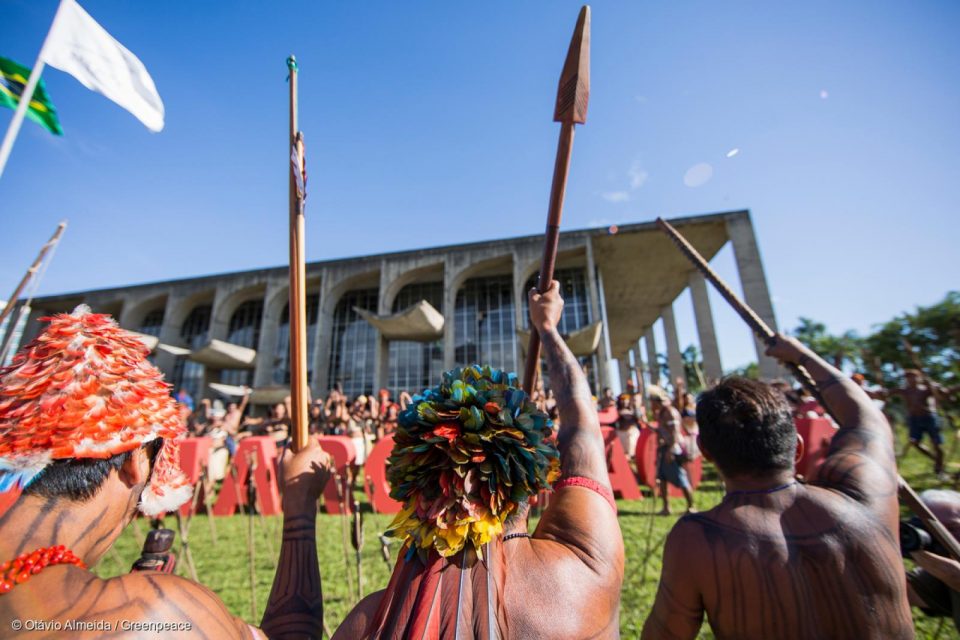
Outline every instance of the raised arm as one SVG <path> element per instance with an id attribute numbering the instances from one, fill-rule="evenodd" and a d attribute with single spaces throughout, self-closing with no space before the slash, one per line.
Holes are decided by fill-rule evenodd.
<path id="1" fill-rule="evenodd" d="M 784 362 L 801 365 L 810 373 L 827 408 L 839 423 L 840 429 L 833 438 L 828 454 L 812 483 L 838 490 L 882 512 L 890 521 L 890 526 L 894 526 L 898 514 L 897 491 L 897 473 L 892 432 L 884 416 L 876 407 L 867 393 L 853 381 L 794 338 L 778 335 L 766 353 Z"/>
<path id="2" fill-rule="evenodd" d="M 559 282 L 553 281 L 547 291 L 541 294 L 532 289 L 529 295 L 531 319 L 540 336 L 550 376 L 550 385 L 554 389 L 561 426 L 558 435 L 558 444 L 561 455 L 562 472 L 564 477 L 580 476 L 592 479 L 609 488 L 605 448 L 595 405 L 586 379 L 579 363 L 570 351 L 557 330 L 562 313 L 564 302 L 559 293 Z"/>
<path id="3" fill-rule="evenodd" d="M 558 435 L 563 479 L 584 478 L 596 484 L 601 490 L 612 496 L 607 469 L 605 448 L 597 414 L 586 379 L 578 362 L 556 330 L 564 307 L 557 282 L 553 281 L 547 291 L 542 294 L 532 290 L 529 295 L 531 319 L 535 329 L 539 332 L 550 375 L 550 384 L 556 395 L 561 426 Z M 553 539 L 575 550 L 578 556 L 594 568 L 610 571 L 611 583 L 616 579 L 618 589 L 623 569 L 623 543 L 615 511 L 600 492 L 581 486 L 570 486 L 554 494 L 537 528 L 536 537 Z"/>
<path id="4" fill-rule="evenodd" d="M 321 637 L 323 630 L 323 606 L 321 582 L 316 545 L 317 501 L 330 475 L 330 459 L 314 438 L 309 438 L 306 447 L 296 454 L 286 451 L 282 462 L 283 494 L 282 498 L 284 518 L 282 543 L 274 582 L 264 614 L 261 626 L 270 638 Z"/>

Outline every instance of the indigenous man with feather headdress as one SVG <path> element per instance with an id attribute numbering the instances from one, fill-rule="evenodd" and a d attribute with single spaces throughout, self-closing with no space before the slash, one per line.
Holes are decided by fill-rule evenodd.
<path id="1" fill-rule="evenodd" d="M 564 304 L 556 281 L 542 294 L 530 291 L 530 309 L 533 325 L 540 334 L 557 398 L 562 425 L 555 440 L 550 420 L 517 385 L 515 375 L 478 365 L 446 373 L 440 385 L 417 396 L 400 417 L 388 470 L 392 496 L 404 504 L 389 533 L 405 540 L 388 587 L 363 599 L 340 627 L 334 638 L 407 639 L 618 638 L 620 590 L 623 577 L 624 548 L 608 477 L 604 443 L 588 385 L 579 364 L 556 330 Z M 529 500 L 552 488 L 554 493 L 533 534 L 528 533 Z"/>
<path id="2" fill-rule="evenodd" d="M 263 637 L 263 633 L 231 615 L 221 601 L 205 587 L 173 575 L 148 571 L 102 580 L 89 570 L 109 549 L 138 511 L 149 517 L 178 509 L 193 493 L 179 466 L 178 438 L 186 431 L 176 404 L 159 371 L 147 360 L 148 351 L 136 336 L 118 327 L 112 319 L 81 306 L 72 313 L 49 317 L 49 326 L 0 373 L 0 490 L 21 490 L 19 498 L 0 518 L 0 630 L 42 628 L 76 637 L 120 636 L 248 638 Z M 284 460 L 284 538 L 275 586 L 262 623 L 270 635 L 295 629 L 306 635 L 319 635 L 323 611 L 316 583 L 315 536 L 302 534 L 316 521 L 316 500 L 328 475 L 328 459 L 315 444 Z M 314 562 L 291 562 L 293 556 L 312 557 Z"/>

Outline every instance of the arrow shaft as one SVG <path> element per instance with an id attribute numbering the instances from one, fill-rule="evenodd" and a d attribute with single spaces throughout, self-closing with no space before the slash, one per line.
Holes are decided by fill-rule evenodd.
<path id="1" fill-rule="evenodd" d="M 553 279 L 559 242 L 559 233 L 574 138 L 574 123 L 566 122 L 562 124 L 559 138 L 549 202 L 543 254 L 537 288 L 540 293 L 546 290 Z M 523 382 L 523 388 L 530 395 L 536 383 L 537 373 L 540 356 L 541 343 L 539 334 L 536 330 L 532 330 L 529 338 Z"/>

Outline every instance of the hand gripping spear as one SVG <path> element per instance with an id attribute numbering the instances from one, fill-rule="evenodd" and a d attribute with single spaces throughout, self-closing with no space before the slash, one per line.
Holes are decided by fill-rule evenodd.
<path id="1" fill-rule="evenodd" d="M 556 259 L 560 225 L 574 135 L 574 125 L 585 123 L 589 96 L 590 7 L 586 5 L 581 9 L 560 78 L 553 121 L 561 123 L 561 127 L 552 182 L 546 227 L 544 250 L 537 288 L 541 293 L 547 289 L 552 281 Z M 531 395 L 535 385 L 540 357 L 540 336 L 535 329 L 530 334 L 523 381 L 523 389 Z"/>
<path id="2" fill-rule="evenodd" d="M 657 225 L 670 237 L 680 250 L 733 308 L 760 338 L 769 344 L 777 335 L 749 306 L 742 302 L 729 286 L 712 270 L 707 262 L 687 240 L 671 225 L 661 218 L 657 218 Z M 902 501 L 919 517 L 933 537 L 937 539 L 948 551 L 952 557 L 960 562 L 960 544 L 935 515 L 923 502 L 902 476 L 898 476 L 899 494 Z M 787 363 L 795 377 L 818 401 L 824 408 L 828 410 L 811 375 L 801 366 Z"/>

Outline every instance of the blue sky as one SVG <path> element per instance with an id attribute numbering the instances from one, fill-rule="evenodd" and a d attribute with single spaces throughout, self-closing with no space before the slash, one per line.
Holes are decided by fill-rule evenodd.
<path id="1" fill-rule="evenodd" d="M 80 0 L 87 11 L 146 64 L 166 105 L 166 129 L 153 135 L 129 114 L 55 69 L 43 74 L 67 135 L 59 139 L 26 121 L 0 185 L 0 297 L 6 297 L 60 218 L 71 225 L 39 292 L 54 293 L 276 265 L 286 262 L 287 169 L 285 57 L 295 52 L 301 64 L 301 126 L 307 139 L 309 182 L 307 256 L 313 260 L 534 233 L 542 231 L 557 136 L 552 110 L 558 76 L 580 4 L 573 2 L 168 2 Z M 835 331 L 865 330 L 901 311 L 936 301 L 957 284 L 954 260 L 960 205 L 960 5 L 949 2 L 599 2 L 593 6 L 592 89 L 588 122 L 577 134 L 564 217 L 565 229 L 743 208 L 752 210 L 780 326 L 793 327 L 799 315 L 813 316 Z M 32 65 L 56 8 L 56 0 L 0 1 L 0 54 Z M 731 368 L 753 359 L 749 334 L 717 298 L 713 298 L 724 365 Z M 681 343 L 696 341 L 687 294 L 676 303 Z M 736 277 L 728 248 L 713 261 L 722 275 Z M 5 129 L 13 111 L 2 111 L 0 126 Z"/>

